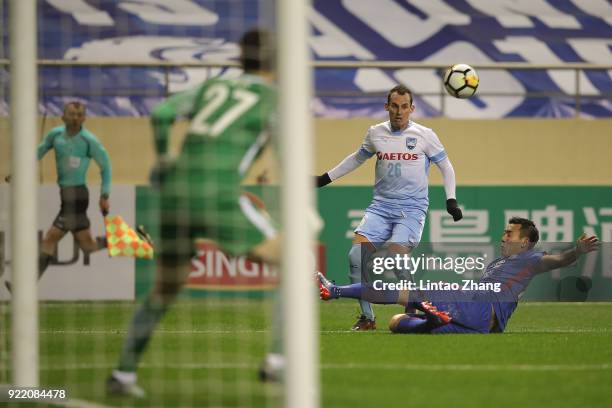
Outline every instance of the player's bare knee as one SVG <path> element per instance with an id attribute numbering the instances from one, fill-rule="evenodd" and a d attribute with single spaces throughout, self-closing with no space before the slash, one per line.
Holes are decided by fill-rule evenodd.
<path id="1" fill-rule="evenodd" d="M 97 243 L 91 236 L 83 237 L 78 237 L 77 235 L 76 239 L 79 246 L 85 253 L 91 253 L 97 251 L 99 248 Z"/>
<path id="2" fill-rule="evenodd" d="M 370 241 L 368 238 L 363 235 L 356 233 L 354 235 L 353 242 L 351 243 L 356 244 L 364 244 L 371 245 L 373 248 L 374 246 Z"/>
<path id="3" fill-rule="evenodd" d="M 41 243 L 41 251 L 48 255 L 54 255 L 58 242 L 65 236 L 66 232 L 55 227 L 51 227 L 45 234 Z"/>
<path id="4" fill-rule="evenodd" d="M 54 245 L 58 243 L 65 234 L 65 232 L 57 228 L 53 227 L 52 228 L 48 230 L 43 238 L 43 239 L 42 243 L 45 244 L 50 245 Z"/>
<path id="5" fill-rule="evenodd" d="M 400 322 L 404 319 L 408 317 L 406 314 L 397 314 L 393 316 L 392 316 L 389 322 L 389 330 L 394 333 L 397 333 L 397 329 L 399 325 Z"/>
<path id="6" fill-rule="evenodd" d="M 389 246 L 389 250 L 391 253 L 398 254 L 405 254 L 409 255 L 412 251 L 413 248 L 409 246 L 401 244 L 395 243 L 391 243 Z"/>

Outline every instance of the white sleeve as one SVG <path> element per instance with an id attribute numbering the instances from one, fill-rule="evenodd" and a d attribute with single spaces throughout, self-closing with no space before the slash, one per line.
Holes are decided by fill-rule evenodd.
<path id="1" fill-rule="evenodd" d="M 361 154 L 360 153 L 361 148 L 357 151 L 348 156 L 341 162 L 335 167 L 327 172 L 329 176 L 332 181 L 337 179 L 347 174 L 356 169 L 369 158 Z"/>
<path id="2" fill-rule="evenodd" d="M 374 155 L 376 151 L 376 148 L 372 140 L 371 135 L 372 127 L 370 127 L 359 150 L 359 153 L 367 159 Z"/>
<path id="3" fill-rule="evenodd" d="M 442 160 L 436 163 L 442 175 L 443 179 L 444 187 L 447 199 L 456 198 L 456 185 L 455 174 L 454 169 L 448 157 L 447 157 Z"/>
<path id="4" fill-rule="evenodd" d="M 441 142 L 436 134 L 433 130 L 429 130 L 430 133 L 424 150 L 427 156 L 432 162 L 437 164 L 446 158 L 447 154 Z"/>
<path id="5" fill-rule="evenodd" d="M 375 154 L 375 147 L 370 136 L 371 127 L 367 133 L 362 144 L 358 150 L 347 157 L 334 168 L 327 172 L 332 181 L 337 179 L 347 174 L 361 166 L 364 162 Z"/>

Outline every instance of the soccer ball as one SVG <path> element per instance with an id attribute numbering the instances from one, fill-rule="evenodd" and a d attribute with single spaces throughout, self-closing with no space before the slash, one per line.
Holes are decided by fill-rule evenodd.
<path id="1" fill-rule="evenodd" d="M 447 69 L 444 76 L 444 85 L 446 90 L 451 96 L 462 99 L 471 97 L 476 91 L 479 84 L 479 78 L 477 73 L 474 68 L 466 64 L 456 64 Z"/>

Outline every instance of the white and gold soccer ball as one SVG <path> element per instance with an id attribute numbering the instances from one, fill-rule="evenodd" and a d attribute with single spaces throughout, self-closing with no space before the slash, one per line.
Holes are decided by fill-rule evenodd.
<path id="1" fill-rule="evenodd" d="M 446 70 L 444 77 L 444 85 L 447 92 L 454 97 L 463 99 L 471 97 L 475 94 L 479 84 L 479 78 L 475 69 L 469 65 L 465 64 L 455 64 Z"/>

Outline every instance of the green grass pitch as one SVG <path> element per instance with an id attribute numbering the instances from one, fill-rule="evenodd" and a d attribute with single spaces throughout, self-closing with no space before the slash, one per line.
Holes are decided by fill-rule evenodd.
<path id="1" fill-rule="evenodd" d="M 400 307 L 377 307 L 379 329 L 375 332 L 354 333 L 347 330 L 356 318 L 357 302 L 342 300 L 320 304 L 320 334 L 322 401 L 324 407 L 369 407 L 416 406 L 469 407 L 480 406 L 513 407 L 612 406 L 612 303 L 521 303 L 504 334 L 488 335 L 393 335 L 386 330 L 386 323 L 391 315 L 401 311 Z M 148 399 L 142 400 L 107 398 L 104 394 L 104 381 L 115 363 L 133 307 L 132 303 L 42 303 L 40 315 L 41 384 L 47 387 L 64 387 L 69 389 L 71 397 L 104 406 L 151 406 L 185 407 L 280 406 L 282 399 L 278 386 L 258 384 L 255 374 L 265 350 L 268 337 L 270 302 L 266 300 L 220 300 L 180 301 L 165 318 L 148 349 L 139 372 L 139 383 L 148 391 Z M 2 306 L 3 319 L 9 319 L 8 306 Z"/>

